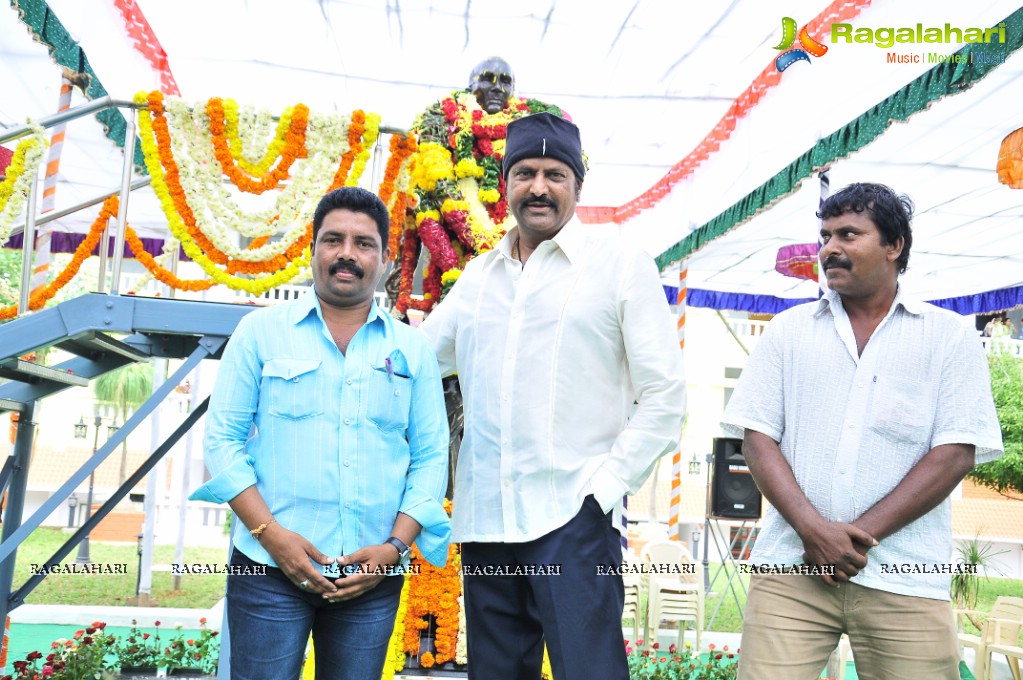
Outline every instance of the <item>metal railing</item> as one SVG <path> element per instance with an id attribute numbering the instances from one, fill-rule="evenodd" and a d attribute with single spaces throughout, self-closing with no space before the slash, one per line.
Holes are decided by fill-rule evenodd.
<path id="1" fill-rule="evenodd" d="M 129 193 L 149 185 L 152 181 L 147 177 L 132 181 L 137 111 L 147 105 L 105 96 L 76 107 L 42 118 L 32 124 L 21 125 L 0 132 L 0 143 L 15 140 L 31 134 L 36 126 L 48 128 L 112 108 L 123 108 L 128 110 L 120 186 L 61 210 L 37 216 L 38 175 L 32 183 L 26 209 L 26 220 L 12 229 L 10 237 L 23 233 L 21 285 L 18 308 L 18 317 L 28 312 L 36 231 L 38 227 L 101 203 L 113 195 L 119 195 L 119 204 L 111 270 L 110 295 L 120 295 Z M 108 246 L 105 238 L 100 247 L 100 293 L 106 277 Z M 407 135 L 407 130 L 389 126 L 380 126 L 380 133 Z M 375 147 L 382 148 L 379 137 Z M 374 157 L 374 169 L 379 158 Z"/>
<path id="2" fill-rule="evenodd" d="M 52 221 L 103 201 L 111 195 L 118 194 L 119 202 L 112 269 L 111 294 L 119 294 L 119 280 L 122 266 L 128 201 L 128 196 L 135 186 L 131 181 L 137 110 L 140 106 L 131 101 L 119 100 L 107 96 L 38 120 L 35 125 L 47 128 L 92 114 L 109 108 L 122 107 L 129 110 L 125 132 L 123 162 L 120 188 L 45 218 L 37 217 L 38 175 L 31 184 L 24 225 L 12 231 L 12 235 L 23 233 L 21 285 L 18 308 L 19 317 L 29 311 L 34 249 L 37 226 L 45 221 Z M 20 138 L 33 132 L 33 125 L 23 125 L 6 131 L 0 137 L 0 143 Z M 100 276 L 101 281 L 105 275 L 105 261 Z M 147 179 L 137 185 L 144 186 L 149 183 Z"/>

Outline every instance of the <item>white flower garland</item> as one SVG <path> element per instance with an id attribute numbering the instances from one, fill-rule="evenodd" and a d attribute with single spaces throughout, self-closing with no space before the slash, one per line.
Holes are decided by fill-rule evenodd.
<path id="1" fill-rule="evenodd" d="M 182 185 L 199 228 L 217 248 L 232 258 L 252 262 L 268 260 L 284 252 L 304 235 L 319 200 L 329 187 L 337 167 L 348 148 L 347 136 L 350 120 L 345 117 L 310 115 L 306 137 L 307 158 L 297 160 L 293 166 L 291 179 L 270 207 L 250 213 L 244 211 L 224 184 L 220 166 L 214 154 L 208 117 L 202 106 L 190 107 L 180 100 L 170 99 L 165 103 L 175 158 L 178 165 Z M 241 248 L 232 237 L 231 231 L 253 238 L 284 232 L 279 240 L 254 249 Z"/>
<path id="2" fill-rule="evenodd" d="M 15 219 L 23 215 L 25 204 L 30 193 L 33 183 L 37 181 L 37 174 L 39 166 L 49 145 L 42 127 L 29 121 L 32 131 L 31 138 L 22 142 L 26 147 L 22 172 L 15 181 L 12 187 L 12 193 L 0 213 L 0 243 L 6 242 L 11 233 Z"/>

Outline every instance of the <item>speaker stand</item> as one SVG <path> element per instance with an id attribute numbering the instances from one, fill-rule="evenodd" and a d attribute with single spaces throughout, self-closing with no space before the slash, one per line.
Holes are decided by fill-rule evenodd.
<path id="1" fill-rule="evenodd" d="M 745 582 L 740 578 L 739 565 L 747 561 L 735 558 L 734 548 L 741 545 L 739 555 L 746 555 L 753 539 L 753 530 L 758 520 L 750 519 L 742 519 L 734 537 L 726 538 L 722 520 L 717 517 L 706 516 L 706 524 L 709 535 L 705 540 L 704 557 L 704 574 L 708 573 L 707 545 L 712 539 L 721 561 L 713 576 L 709 580 L 709 584 L 714 584 L 719 576 L 730 564 L 732 568 L 728 574 L 727 581 L 712 615 L 705 629 L 711 630 L 727 593 L 730 592 L 736 603 L 740 616 L 744 616 L 744 605 L 748 592 Z M 741 602 L 736 587 L 743 592 Z"/>

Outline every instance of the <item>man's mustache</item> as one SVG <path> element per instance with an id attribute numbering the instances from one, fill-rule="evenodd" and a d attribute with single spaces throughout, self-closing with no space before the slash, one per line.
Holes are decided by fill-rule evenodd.
<path id="1" fill-rule="evenodd" d="M 851 270 L 851 263 L 838 257 L 838 256 L 833 255 L 826 258 L 823 263 L 824 270 L 827 270 L 831 268 L 843 268 L 847 270 Z"/>
<path id="2" fill-rule="evenodd" d="M 556 210 L 557 206 L 556 203 L 550 199 L 545 197 L 534 197 L 525 202 L 525 206 L 540 206 L 549 207 Z"/>
<path id="3" fill-rule="evenodd" d="M 365 272 L 361 267 L 354 262 L 347 260 L 338 260 L 331 264 L 328 270 L 329 275 L 333 276 L 342 270 L 347 271 L 360 278 L 364 277 Z"/>

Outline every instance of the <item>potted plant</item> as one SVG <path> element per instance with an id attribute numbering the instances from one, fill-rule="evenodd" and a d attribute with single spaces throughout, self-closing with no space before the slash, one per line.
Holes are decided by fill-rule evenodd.
<path id="1" fill-rule="evenodd" d="M 681 650 L 674 644 L 670 645 L 666 653 L 660 650 L 658 643 L 654 642 L 647 648 L 643 649 L 643 641 L 637 641 L 635 649 L 626 642 L 627 656 L 631 680 L 735 680 L 737 672 L 737 654 L 729 651 L 727 645 L 719 650 L 712 643 L 705 658 L 692 650 L 691 644 L 687 642 Z"/>
<path id="2" fill-rule="evenodd" d="M 137 626 L 137 621 L 133 619 L 131 627 L 127 635 L 114 645 L 114 652 L 117 658 L 116 666 L 120 669 L 122 677 L 127 676 L 150 675 L 155 676 L 160 658 L 160 642 L 159 631 L 160 621 L 155 621 L 156 635 L 140 631 Z"/>
<path id="3" fill-rule="evenodd" d="M 216 673 L 219 657 L 219 642 L 217 638 L 218 632 L 209 630 L 206 625 L 206 619 L 201 617 L 199 637 L 195 638 L 186 638 L 182 632 L 172 638 L 161 654 L 159 665 L 166 668 L 168 676 L 189 677 L 212 677 Z"/>
<path id="4" fill-rule="evenodd" d="M 11 664 L 15 673 L 3 676 L 2 680 L 25 680 L 41 678 L 51 678 L 55 680 L 67 680 L 98 679 L 103 678 L 107 670 L 106 656 L 115 644 L 115 636 L 104 634 L 105 622 L 94 622 L 91 626 L 77 631 L 71 639 L 60 639 L 51 643 L 51 652 L 45 657 L 38 651 L 30 652 L 24 660 L 15 661 Z"/>

